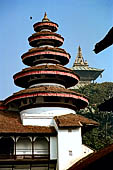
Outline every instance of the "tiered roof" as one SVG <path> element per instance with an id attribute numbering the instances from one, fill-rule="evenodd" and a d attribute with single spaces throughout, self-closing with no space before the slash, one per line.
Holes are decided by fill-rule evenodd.
<path id="1" fill-rule="evenodd" d="M 46 11 L 44 17 L 42 20 L 42 22 L 35 23 L 33 26 L 35 31 L 37 32 L 42 30 L 45 29 L 49 29 L 53 32 L 56 32 L 58 28 L 58 24 L 55 23 L 49 20 L 47 16 L 47 15 Z"/>
<path id="2" fill-rule="evenodd" d="M 22 109 L 20 101 L 24 101 L 25 103 L 23 108 L 27 108 L 41 106 L 50 106 L 50 105 L 54 107 L 55 106 L 61 106 L 65 107 L 72 108 L 75 110 L 78 110 L 83 108 L 87 106 L 88 100 L 87 98 L 86 98 L 82 95 L 73 91 L 71 91 L 62 87 L 52 86 L 38 86 L 40 87 L 27 88 L 29 89 L 22 90 L 18 92 L 13 94 L 13 96 L 8 97 L 5 102 L 6 104 L 7 105 L 11 103 L 15 103 L 16 105 L 17 106 Z M 71 99 L 71 101 L 66 100 L 68 101 L 67 102 L 59 100 L 62 98 Z M 39 97 L 43 97 L 44 100 L 42 102 Z M 30 98 L 29 100 L 28 102 L 28 98 Z M 36 100 L 33 99 L 36 98 Z M 26 102 L 25 100 L 26 98 Z"/>
<path id="3" fill-rule="evenodd" d="M 58 26 L 57 24 L 52 22 L 47 18 L 47 14 L 45 14 L 45 15 L 41 22 L 34 24 L 34 30 L 37 32 L 33 34 L 28 38 L 29 43 L 33 48 L 31 49 L 26 53 L 22 55 L 22 61 L 27 65 L 31 67 L 24 69 L 20 72 L 14 75 L 14 80 L 15 84 L 26 89 L 16 93 L 9 97 L 5 100 L 5 104 L 8 106 L 15 104 L 16 108 L 17 106 L 19 110 L 22 110 L 28 107 L 29 108 L 41 106 L 47 106 L 47 102 L 48 103 L 52 106 L 61 106 L 62 104 L 62 107 L 72 108 L 73 106 L 74 110 L 77 110 L 83 108 L 87 106 L 88 102 L 87 98 L 82 95 L 78 94 L 77 93 L 67 89 L 65 88 L 73 86 L 77 84 L 79 80 L 79 76 L 73 72 L 74 71 L 68 69 L 63 66 L 69 62 L 70 56 L 66 51 L 58 47 L 62 45 L 64 40 L 64 38 L 60 35 L 56 33 Z M 43 99 L 43 100 L 39 98 L 40 97 L 44 98 Z"/>
<path id="4" fill-rule="evenodd" d="M 31 67 L 29 67 L 24 69 L 18 73 L 14 74 L 14 81 L 16 85 L 25 88 L 25 89 L 15 93 L 11 96 L 10 96 L 4 101 L 0 101 L 0 133 L 25 133 L 34 133 L 43 134 L 56 135 L 56 131 L 54 127 L 36 126 L 23 126 L 21 122 L 19 112 L 25 109 L 43 107 L 57 107 L 70 108 L 75 111 L 80 109 L 84 109 L 88 104 L 88 99 L 84 96 L 71 90 L 66 88 L 73 86 L 77 84 L 79 80 L 79 76 L 71 70 L 63 66 L 69 62 L 70 56 L 65 50 L 59 47 L 63 42 L 64 39 L 59 35 L 55 33 L 57 31 L 58 25 L 52 22 L 48 19 L 46 13 L 41 22 L 34 24 L 34 30 L 37 32 L 31 36 L 30 35 L 29 41 L 30 45 L 34 47 L 27 52 L 22 55 L 22 59 L 23 63 Z M 52 118 L 56 121 L 56 123 L 59 128 L 70 128 L 68 127 L 74 128 L 80 126 L 96 126 L 97 124 L 96 122 L 75 114 L 67 114 L 69 115 L 57 116 Z"/>
<path id="5" fill-rule="evenodd" d="M 33 65 L 40 64 L 45 62 L 47 63 L 48 61 L 52 63 L 56 63 L 58 64 L 62 63 L 62 65 L 64 65 L 68 63 L 70 58 L 69 52 L 68 54 L 64 49 L 62 49 L 57 47 L 51 48 L 53 47 L 44 46 L 46 47 L 40 47 L 40 48 L 38 47 L 30 49 L 29 51 L 23 54 L 21 58 L 22 58 L 23 63 L 30 66 L 35 66 Z M 45 57 L 42 56 L 44 55 Z"/>
<path id="6" fill-rule="evenodd" d="M 78 83 L 79 79 L 78 75 L 73 73 L 74 72 L 69 69 L 57 64 L 58 65 L 51 65 L 47 64 L 45 65 L 33 66 L 22 70 L 22 71 L 14 75 L 14 81 L 16 85 L 26 88 L 33 84 L 33 80 L 36 83 L 48 83 L 52 82 L 61 84 L 65 86 L 65 87 L 69 87 L 75 85 L 75 83 Z M 52 76 L 55 75 L 56 77 L 56 79 Z M 45 79 L 44 80 L 43 75 L 45 75 Z"/>

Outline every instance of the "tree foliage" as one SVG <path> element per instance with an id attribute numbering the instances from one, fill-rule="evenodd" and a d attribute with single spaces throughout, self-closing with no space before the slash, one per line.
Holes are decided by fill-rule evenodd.
<path id="1" fill-rule="evenodd" d="M 100 112 L 97 107 L 100 103 L 102 103 L 106 100 L 113 96 L 113 83 L 109 82 L 105 82 L 100 84 L 94 83 L 80 88 L 76 90 L 78 92 L 82 94 L 83 94 L 89 98 L 89 104 L 87 108 L 83 110 L 78 111 L 77 113 L 89 118 L 90 118 L 100 123 L 100 126 L 96 128 L 92 129 L 92 131 L 88 132 L 87 131 L 83 137 L 83 143 L 93 148 L 94 149 L 98 150 L 104 147 L 109 144 L 113 143 L 113 113 L 111 112 Z"/>

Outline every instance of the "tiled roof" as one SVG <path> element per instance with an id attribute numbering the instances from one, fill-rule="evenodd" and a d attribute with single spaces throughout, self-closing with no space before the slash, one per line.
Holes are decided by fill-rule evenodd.
<path id="1" fill-rule="evenodd" d="M 64 41 L 64 38 L 59 34 L 53 32 L 47 31 L 43 31 L 41 32 L 33 33 L 31 37 L 34 36 L 32 37 L 43 35 L 45 36 L 48 35 L 56 36 L 62 38 Z M 29 36 L 28 41 L 30 38 Z"/>
<path id="2" fill-rule="evenodd" d="M 13 95 L 9 97 L 5 100 L 5 104 L 7 104 L 13 101 L 16 101 L 20 99 L 25 98 L 39 96 L 47 96 L 52 97 L 50 96 L 64 97 L 71 98 L 77 103 L 73 104 L 79 109 L 86 107 L 88 104 L 88 99 L 82 95 L 71 90 L 63 88 L 64 87 L 50 86 L 41 86 L 37 87 L 33 87 L 28 89 L 22 90 L 18 92 L 13 94 Z"/>
<path id="3" fill-rule="evenodd" d="M 75 74 L 74 71 L 71 70 L 58 64 L 54 65 L 50 65 L 46 64 L 47 65 L 34 66 L 26 68 L 21 71 L 25 71 L 23 72 L 28 71 L 30 71 L 38 69 L 39 70 L 58 70 L 68 72 Z M 15 73 L 15 75 L 16 75 L 16 74 Z M 79 76 L 78 75 L 78 77 L 79 77 Z"/>
<path id="4" fill-rule="evenodd" d="M 101 76 L 101 73 L 105 70 L 103 69 L 98 69 L 86 66 L 76 66 L 72 68 L 71 68 L 74 72 L 80 76 L 80 81 L 89 81 L 96 80 L 97 79 L 100 74 Z"/>
<path id="5" fill-rule="evenodd" d="M 29 52 L 33 53 L 31 52 L 43 51 L 47 50 L 60 52 L 65 53 L 67 53 L 64 49 L 56 47 L 52 48 L 54 47 L 50 47 L 47 46 L 43 47 L 37 47 L 29 49 L 28 53 Z"/>
<path id="6" fill-rule="evenodd" d="M 97 71 L 101 72 L 105 70 L 103 69 L 99 69 L 91 67 L 86 66 L 82 65 L 84 66 L 81 65 L 79 66 L 75 66 L 70 69 L 75 70 L 81 70 L 85 71 L 83 70 L 92 71 Z"/>
<path id="7" fill-rule="evenodd" d="M 32 84 L 33 82 L 31 80 L 35 81 L 38 85 L 38 83 L 47 82 L 53 82 L 61 84 L 68 88 L 69 87 L 74 86 L 80 79 L 78 75 L 73 71 L 58 64 L 57 65 L 53 65 L 45 64 L 47 65 L 35 66 L 29 67 L 22 70 L 22 71 L 17 73 L 13 76 L 15 84 L 18 86 L 25 88 L 29 87 L 30 85 L 29 86 L 30 82 Z M 45 76 L 43 78 L 43 75 L 47 75 Z M 40 76 L 40 74 L 41 75 L 41 79 Z M 38 75 L 39 77 L 37 77 Z"/>
<path id="8" fill-rule="evenodd" d="M 57 93 L 55 92 L 62 93 L 67 93 L 80 96 L 84 97 L 85 96 L 81 94 L 76 92 L 69 89 L 66 89 L 62 87 L 54 86 L 41 86 L 37 87 L 34 87 L 23 90 L 21 90 L 18 92 L 14 93 L 14 95 L 19 95 L 29 93 L 38 92 L 36 93 L 41 92 L 50 92 Z"/>
<path id="9" fill-rule="evenodd" d="M 57 116 L 54 118 L 56 122 L 58 127 L 60 128 L 73 127 L 88 126 L 98 126 L 99 124 L 97 122 L 90 119 L 89 119 L 77 114 L 66 114 L 68 115 Z"/>
<path id="10" fill-rule="evenodd" d="M 0 111 L 0 133 L 32 133 L 47 134 L 51 134 L 55 135 L 56 133 L 56 131 L 54 127 L 50 127 L 38 126 L 26 126 L 22 125 L 20 118 L 20 117 L 19 113 L 10 111 L 11 112 L 7 111 Z"/>
<path id="11" fill-rule="evenodd" d="M 46 19 L 46 20 L 43 18 L 42 22 L 38 22 L 33 25 L 35 31 L 38 32 L 42 30 L 44 28 L 49 28 L 52 32 L 56 32 L 58 28 L 58 24 L 51 21 L 47 18 Z M 47 19 L 48 19 L 48 20 L 47 21 Z M 44 20 L 46 21 L 43 21 Z"/>

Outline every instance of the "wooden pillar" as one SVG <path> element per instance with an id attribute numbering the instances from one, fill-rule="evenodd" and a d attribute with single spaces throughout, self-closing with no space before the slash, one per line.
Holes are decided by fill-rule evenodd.
<path id="1" fill-rule="evenodd" d="M 34 157 L 34 136 L 32 136 L 32 160 Z"/>
<path id="2" fill-rule="evenodd" d="M 16 159 L 16 136 L 14 137 L 15 139 L 14 143 L 15 149 L 15 150 L 14 153 L 15 151 L 14 155 L 14 159 Z"/>
<path id="3" fill-rule="evenodd" d="M 50 136 L 47 138 L 49 139 L 48 144 L 48 170 L 49 170 L 50 158 Z"/>
<path id="4" fill-rule="evenodd" d="M 31 163 L 30 165 L 30 170 L 31 170 Z"/>

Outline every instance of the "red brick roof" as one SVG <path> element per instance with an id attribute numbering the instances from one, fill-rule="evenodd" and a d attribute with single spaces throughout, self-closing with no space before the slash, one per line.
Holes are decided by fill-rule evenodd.
<path id="1" fill-rule="evenodd" d="M 56 131 L 54 127 L 50 127 L 38 126 L 26 126 L 22 125 L 20 118 L 20 117 L 19 113 L 10 111 L 11 112 L 7 111 L 0 111 L 0 133 L 31 133 L 48 134 L 55 135 L 56 133 Z"/>
<path id="2" fill-rule="evenodd" d="M 73 127 L 88 126 L 97 126 L 100 124 L 98 123 L 97 122 L 90 119 L 89 119 L 77 114 L 66 114 L 68 115 L 57 116 L 54 118 L 56 122 L 58 127 L 61 128 L 65 128 L 69 127 L 72 128 L 70 127 L 74 128 Z"/>

